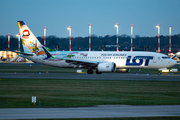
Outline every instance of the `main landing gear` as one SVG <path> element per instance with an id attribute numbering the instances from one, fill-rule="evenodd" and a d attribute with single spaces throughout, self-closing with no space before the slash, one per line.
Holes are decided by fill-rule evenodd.
<path id="1" fill-rule="evenodd" d="M 92 69 L 88 69 L 87 72 L 87 74 L 93 74 L 93 70 Z M 97 70 L 96 69 L 96 74 L 102 74 L 102 72 L 100 72 Z"/>
<path id="2" fill-rule="evenodd" d="M 93 74 L 93 70 L 92 69 L 88 69 L 87 72 L 87 74 Z"/>
<path id="3" fill-rule="evenodd" d="M 102 72 L 100 72 L 97 70 L 96 69 L 96 74 L 102 74 Z"/>

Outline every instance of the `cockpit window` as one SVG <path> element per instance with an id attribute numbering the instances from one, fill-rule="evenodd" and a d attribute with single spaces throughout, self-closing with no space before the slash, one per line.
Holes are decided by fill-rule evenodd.
<path id="1" fill-rule="evenodd" d="M 169 59 L 171 57 L 165 56 L 167 57 L 162 57 L 162 59 Z"/>

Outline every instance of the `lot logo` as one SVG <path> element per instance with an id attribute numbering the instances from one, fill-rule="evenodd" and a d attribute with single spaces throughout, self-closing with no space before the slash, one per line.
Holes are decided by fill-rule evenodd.
<path id="1" fill-rule="evenodd" d="M 126 66 L 139 66 L 143 64 L 143 60 L 145 59 L 145 63 L 144 66 L 148 66 L 149 62 L 149 60 L 153 59 L 153 56 L 136 56 L 132 58 L 132 62 L 130 62 L 132 56 L 128 56 L 126 62 Z"/>

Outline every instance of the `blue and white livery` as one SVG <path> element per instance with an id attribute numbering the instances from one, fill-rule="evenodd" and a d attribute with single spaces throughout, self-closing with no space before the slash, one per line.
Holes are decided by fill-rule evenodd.
<path id="1" fill-rule="evenodd" d="M 24 50 L 24 52 L 19 54 L 23 57 L 38 63 L 41 63 L 47 65 L 58 67 L 64 67 L 83 68 L 87 68 L 87 74 L 93 74 L 93 70 L 91 69 L 96 69 L 96 74 L 100 74 L 103 72 L 117 72 L 128 71 L 133 68 L 140 69 L 166 69 L 176 64 L 176 61 L 175 61 L 168 56 L 163 54 L 154 52 L 130 51 L 77 51 L 62 51 L 48 52 L 44 47 L 37 39 L 31 31 L 23 21 L 18 21 L 18 24 L 21 37 Z"/>

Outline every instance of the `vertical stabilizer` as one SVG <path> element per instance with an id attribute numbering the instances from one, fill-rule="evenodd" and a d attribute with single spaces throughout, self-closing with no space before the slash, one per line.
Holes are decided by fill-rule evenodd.
<path id="1" fill-rule="evenodd" d="M 34 53 L 38 56 L 39 55 L 44 55 L 45 53 L 43 49 L 42 48 L 43 46 L 42 45 L 37 39 L 28 27 L 24 22 L 25 21 L 18 21 L 18 25 L 19 29 L 22 42 L 23 48 L 25 53 Z"/>

